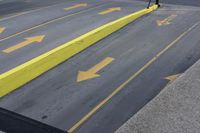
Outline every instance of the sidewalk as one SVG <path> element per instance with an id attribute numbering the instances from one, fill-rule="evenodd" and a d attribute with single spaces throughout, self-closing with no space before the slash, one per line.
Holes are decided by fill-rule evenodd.
<path id="1" fill-rule="evenodd" d="M 121 127 L 115 133 L 199 133 L 200 131 L 200 60 L 195 64 L 183 74 L 175 81 L 167 86 L 161 93 L 145 106 L 136 114 L 130 119 Z"/>

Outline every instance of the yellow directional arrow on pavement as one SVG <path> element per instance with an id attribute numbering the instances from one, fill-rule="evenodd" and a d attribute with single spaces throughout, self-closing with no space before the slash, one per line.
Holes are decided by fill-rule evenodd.
<path id="1" fill-rule="evenodd" d="M 3 33 L 4 32 L 6 28 L 4 27 L 0 27 L 0 33 Z"/>
<path id="2" fill-rule="evenodd" d="M 122 9 L 119 7 L 112 7 L 114 8 L 110 8 L 101 12 L 100 12 L 97 14 L 103 15 L 116 11 L 120 11 Z"/>
<path id="3" fill-rule="evenodd" d="M 114 58 L 110 57 L 108 57 L 106 58 L 88 70 L 86 71 L 79 71 L 77 79 L 77 82 L 82 82 L 80 81 L 88 80 L 94 78 L 101 76 L 100 75 L 96 73 L 108 65 L 113 61 L 114 61 Z"/>
<path id="4" fill-rule="evenodd" d="M 3 52 L 8 53 L 10 53 L 16 50 L 31 44 L 35 42 L 42 42 L 45 37 L 45 35 L 39 35 L 41 36 L 37 36 L 26 38 L 25 37 L 25 41 L 22 42 L 16 45 L 15 45 L 3 50 Z"/>
<path id="5" fill-rule="evenodd" d="M 173 75 L 165 77 L 165 79 L 170 81 L 171 82 L 176 80 L 181 74 L 177 74 Z"/>
<path id="6" fill-rule="evenodd" d="M 162 20 L 157 20 L 157 24 L 158 26 L 169 25 L 173 19 L 174 19 L 178 16 L 174 14 L 173 14 L 168 17 Z"/>
<path id="7" fill-rule="evenodd" d="M 67 7 L 63 9 L 65 10 L 69 10 L 80 7 L 85 7 L 89 5 L 87 3 L 83 3 L 81 4 L 76 4 L 73 6 Z"/>

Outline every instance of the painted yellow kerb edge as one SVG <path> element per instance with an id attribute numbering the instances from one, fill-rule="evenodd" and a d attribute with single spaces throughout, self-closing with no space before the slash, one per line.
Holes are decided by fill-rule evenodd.
<path id="1" fill-rule="evenodd" d="M 29 61 L 11 70 L 0 75 L 0 97 L 4 96 L 14 90 L 35 78 L 40 75 L 59 64 L 85 49 L 100 40 L 106 37 L 112 33 L 118 30 L 136 19 L 157 9 L 158 7 L 157 5 L 153 5 L 148 9 L 144 9 L 126 16 L 114 21 L 104 25 L 85 34 L 77 38 L 58 47 Z"/>

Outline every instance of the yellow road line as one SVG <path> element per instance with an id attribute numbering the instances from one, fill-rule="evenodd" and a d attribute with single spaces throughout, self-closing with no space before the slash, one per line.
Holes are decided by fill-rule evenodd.
<path id="1" fill-rule="evenodd" d="M 109 5 L 107 4 L 108 3 L 104 4 L 91 8 L 85 10 L 75 13 L 69 15 L 54 19 L 55 20 L 51 20 L 49 21 L 38 25 L 25 30 L 14 34 L 9 36 L 2 39 L 0 39 L 0 42 L 11 38 L 16 36 L 27 32 L 33 30 L 47 25 L 53 23 L 64 19 L 70 17 L 75 16 L 75 15 L 89 11 L 103 6 L 105 5 Z M 110 2 L 109 4 L 111 4 Z"/>
<path id="2" fill-rule="evenodd" d="M 199 25 L 200 22 L 199 22 L 195 24 L 186 31 L 184 32 L 179 36 L 172 42 L 163 49 L 155 56 L 149 61 L 141 68 L 135 73 L 127 80 L 116 89 L 107 97 L 103 100 L 97 105 L 87 114 L 79 121 L 72 127 L 67 131 L 70 133 L 72 132 L 79 127 L 87 120 L 99 109 L 105 104 L 113 97 L 118 93 L 131 81 L 139 75 L 144 71 L 152 64 L 162 55 L 173 46 L 180 40 L 189 32 L 193 29 L 198 25 Z"/>
<path id="3" fill-rule="evenodd" d="M 28 82 L 49 70 L 54 67 L 70 58 L 75 55 L 84 50 L 90 46 L 101 40 L 130 23 L 137 19 L 138 18 L 153 11 L 157 9 L 158 5 L 154 5 L 148 9 L 144 9 L 121 18 L 106 24 L 95 29 L 77 38 L 58 47 L 31 60 L 12 69 L 0 75 L 0 97 L 4 96 L 9 93 Z"/>

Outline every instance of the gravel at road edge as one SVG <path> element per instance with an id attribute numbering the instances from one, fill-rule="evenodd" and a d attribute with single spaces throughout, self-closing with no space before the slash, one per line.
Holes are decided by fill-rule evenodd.
<path id="1" fill-rule="evenodd" d="M 199 133 L 200 131 L 200 60 L 196 63 L 183 74 L 175 81 L 171 83 L 161 91 L 159 95 L 158 95 L 151 101 L 146 105 L 136 114 L 117 130 L 116 133 Z"/>

